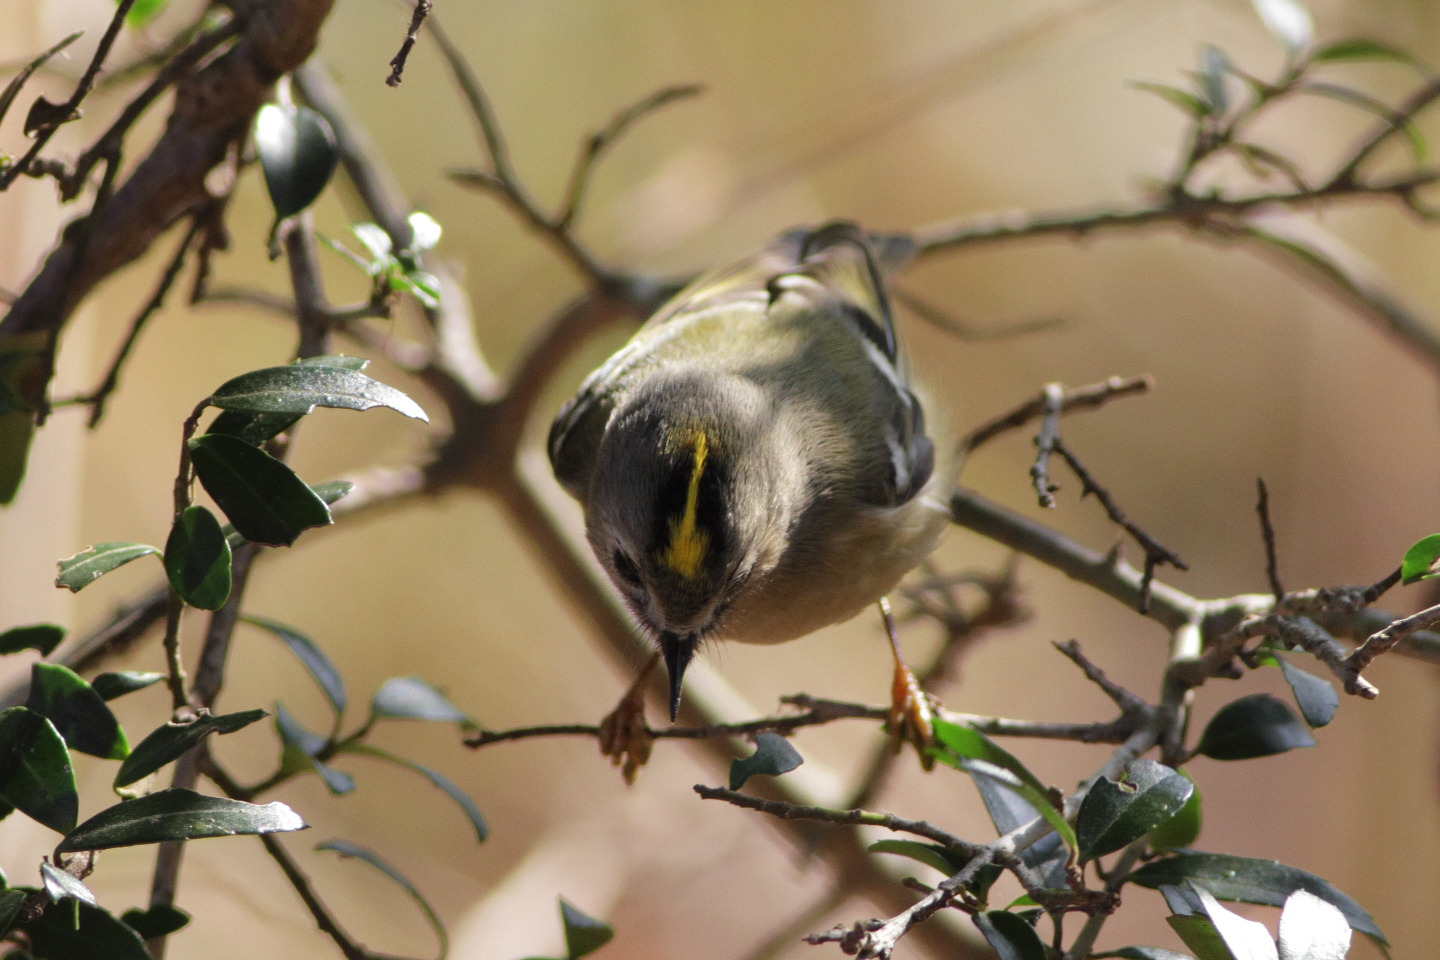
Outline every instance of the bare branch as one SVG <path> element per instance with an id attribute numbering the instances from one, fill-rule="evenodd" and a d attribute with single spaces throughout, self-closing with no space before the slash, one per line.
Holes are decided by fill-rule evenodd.
<path id="1" fill-rule="evenodd" d="M 401 84 L 403 72 L 412 49 L 418 37 L 419 31 L 432 7 L 432 0 L 416 0 L 415 8 L 400 49 L 390 62 L 391 72 L 385 81 L 388 86 L 397 87 Z"/>

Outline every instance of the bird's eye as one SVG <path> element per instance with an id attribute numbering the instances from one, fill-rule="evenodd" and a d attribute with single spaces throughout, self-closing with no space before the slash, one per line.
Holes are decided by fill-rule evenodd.
<path id="1" fill-rule="evenodd" d="M 643 586 L 639 571 L 635 563 L 624 551 L 616 549 L 612 556 L 613 568 L 620 579 L 626 584 L 635 588 L 639 588 Z"/>

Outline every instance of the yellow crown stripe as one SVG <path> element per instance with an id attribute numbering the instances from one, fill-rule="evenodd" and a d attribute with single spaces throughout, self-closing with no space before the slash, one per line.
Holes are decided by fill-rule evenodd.
<path id="1" fill-rule="evenodd" d="M 697 576 L 710 544 L 710 534 L 698 526 L 697 520 L 699 488 L 708 456 L 708 440 L 704 432 L 696 432 L 694 439 L 694 459 L 683 512 L 679 519 L 671 518 L 669 525 L 670 541 L 660 559 L 664 565 L 686 579 L 693 579 Z"/>

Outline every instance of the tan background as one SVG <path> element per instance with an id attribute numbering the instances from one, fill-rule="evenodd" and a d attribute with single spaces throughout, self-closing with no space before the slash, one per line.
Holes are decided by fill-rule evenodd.
<path id="1" fill-rule="evenodd" d="M 670 274 L 735 255 L 789 225 L 842 216 L 897 229 L 1009 206 L 1039 211 L 1132 202 L 1174 166 L 1182 118 L 1129 80 L 1179 81 L 1208 41 L 1262 76 L 1277 68 L 1281 52 L 1241 0 L 984 0 L 965 4 L 905 0 L 695 3 L 542 1 L 437 4 L 494 100 L 524 179 L 539 198 L 556 197 L 580 138 L 625 105 L 668 83 L 703 82 L 707 94 L 646 121 L 613 152 L 599 175 L 580 233 L 604 260 Z M 1269 480 L 1288 586 L 1374 581 L 1436 523 L 1435 373 L 1294 273 L 1241 251 L 1159 232 L 1020 244 L 931 260 L 905 277 L 908 287 L 977 325 L 1059 315 L 1063 330 L 972 345 L 905 318 L 912 354 L 962 430 L 1058 380 L 1074 386 L 1115 374 L 1153 373 L 1158 391 L 1067 424 L 1066 437 L 1133 515 L 1192 564 L 1175 582 L 1200 597 L 1263 589 L 1262 556 L 1252 512 L 1254 477 Z M 478 848 L 445 798 L 417 778 L 356 760 L 357 794 L 333 800 L 311 779 L 281 792 L 316 828 L 290 842 L 356 936 L 380 951 L 426 956 L 428 936 L 408 903 L 363 868 L 304 851 L 334 835 L 371 845 L 412 877 L 451 922 L 458 957 L 503 960 L 560 949 L 557 893 L 618 926 L 610 957 L 739 958 L 824 889 L 824 872 L 779 842 L 762 818 L 695 799 L 690 784 L 722 782 L 723 772 L 666 743 L 630 790 L 585 741 L 509 744 L 470 754 L 444 726 L 393 723 L 378 740 L 442 770 L 473 793 L 495 833 Z M 457 497 L 354 527 L 313 532 L 255 576 L 247 608 L 307 630 L 340 664 L 358 709 L 386 676 L 415 673 L 433 680 L 488 727 L 597 719 L 626 685 L 547 585 L 542 565 L 489 502 Z M 1278 859 L 1326 876 L 1369 908 L 1404 958 L 1430 955 L 1439 885 L 1435 669 L 1392 658 L 1373 668 L 1381 699 L 1346 703 L 1315 749 L 1241 765 L 1195 762 L 1209 817 L 1202 848 Z M 52 560 L 104 539 L 164 540 L 180 419 L 227 376 L 285 360 L 293 338 L 276 321 L 218 309 L 173 309 L 147 331 L 104 424 L 87 435 L 75 411 L 60 412 L 39 437 L 26 490 L 0 520 L 0 628 L 47 618 L 82 631 L 156 576 L 140 562 L 72 598 L 52 588 Z M 320 50 L 417 204 L 446 227 L 440 252 L 463 266 L 485 349 L 503 368 L 536 325 L 580 289 L 572 276 L 492 202 L 449 184 L 442 171 L 476 163 L 474 131 L 430 45 L 420 44 L 399 91 L 381 83 L 408 16 L 399 5 L 338 3 Z M 1034 619 L 977 650 L 945 702 L 958 710 L 1040 719 L 1104 719 L 1110 706 L 1047 646 L 1074 636 L 1115 678 L 1152 697 L 1166 640 L 1158 627 L 1030 562 L 1021 567 Z M 179 899 L 198 919 L 172 944 L 174 958 L 332 955 L 257 844 L 239 839 L 192 846 Z M 788 691 L 881 701 L 888 679 L 884 646 L 870 617 L 782 648 L 712 650 L 708 661 L 764 712 Z M 1440 316 L 1440 235 L 1379 204 L 1327 211 L 1322 225 L 1374 257 L 1406 303 Z M 423 432 L 389 413 L 327 413 L 305 428 L 294 464 L 311 481 L 414 453 Z M 59 395 L 92 385 L 170 251 L 169 247 L 93 296 L 64 340 Z M 242 634 L 222 707 L 286 705 L 317 727 L 325 712 L 309 681 L 271 639 Z M 108 2 L 0 2 L 0 61 L 21 62 L 74 28 L 88 31 L 63 69 L 78 71 L 108 18 Z M 1430 56 L 1440 35 L 1440 7 L 1415 0 L 1313 3 L 1321 36 L 1372 35 Z M 19 289 L 55 234 L 52 187 L 25 181 L 0 206 L 0 288 Z M 886 808 L 986 839 L 989 826 L 964 777 L 907 771 L 883 799 Z M 1320 170 L 1368 125 L 1353 111 L 1318 103 L 1276 112 L 1265 140 Z M 253 171 L 240 189 L 224 278 L 283 290 L 285 270 L 262 255 L 269 207 Z M 1013 437 L 976 457 L 964 479 L 990 497 L 1032 512 L 1025 440 Z M 1136 890 L 1100 943 L 1178 946 L 1157 895 Z M 142 901 L 151 863 L 145 850 L 106 854 L 92 885 L 117 910 Z M 800 735 L 796 743 L 815 765 L 850 770 L 878 735 L 852 724 Z M 0 865 L 23 883 L 54 837 L 17 816 L 0 823 Z M 1065 477 L 1059 510 L 1044 519 L 1098 549 L 1115 540 L 1100 512 Z M 1015 746 L 1048 782 L 1070 786 L 1102 760 L 1102 750 Z M 264 775 L 276 751 L 269 731 L 247 730 L 218 749 L 247 778 Z M 1004 551 L 957 531 L 938 555 L 945 568 L 997 567 Z M 1415 80 L 1403 68 L 1377 65 L 1338 73 L 1394 99 Z M 154 689 L 119 704 L 135 741 L 164 714 L 164 696 Z M 1270 676 L 1203 689 L 1199 719 L 1236 695 L 1277 687 Z M 82 758 L 86 813 L 103 805 L 109 766 Z M 618 339 L 588 346 L 553 393 L 555 404 Z M 355 271 L 326 254 L 335 302 L 361 295 Z M 340 237 L 351 212 L 331 192 L 318 207 L 320 229 Z M 872 915 L 870 905 L 850 902 L 816 928 Z M 0 128 L 0 148 L 23 151 L 17 115 Z M 1386 598 L 1394 610 L 1416 609 L 1424 591 L 1414 587 Z M 127 667 L 160 669 L 153 644 L 130 656 Z M 102 120 L 122 101 L 112 92 L 86 107 Z M 145 52 L 147 39 L 128 36 L 120 59 Z M 76 151 L 87 132 L 70 129 L 60 148 Z M 917 628 L 905 640 L 921 652 L 933 639 Z M 786 957 L 839 955 L 797 944 Z"/>

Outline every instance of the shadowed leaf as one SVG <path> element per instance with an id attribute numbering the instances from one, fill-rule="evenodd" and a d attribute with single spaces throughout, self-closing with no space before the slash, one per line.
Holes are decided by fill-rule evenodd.
<path id="1" fill-rule="evenodd" d="M 101 696 L 82 678 L 63 665 L 36 661 L 32 666 L 31 684 L 26 705 L 31 710 L 48 718 L 69 748 L 104 759 L 123 760 L 129 753 L 128 742 L 116 719 Z"/>
<path id="2" fill-rule="evenodd" d="M 78 798 L 68 751 L 62 738 L 48 719 L 21 705 L 0 712 L 0 798 L 18 810 L 57 832 L 66 833 L 74 827 L 78 814 Z"/>
<path id="3" fill-rule="evenodd" d="M 729 786 L 731 790 L 740 790 L 749 778 L 757 775 L 778 776 L 797 768 L 804 760 L 788 739 L 773 733 L 760 733 L 755 738 L 755 751 L 748 756 L 731 761 L 729 775 Z"/>

